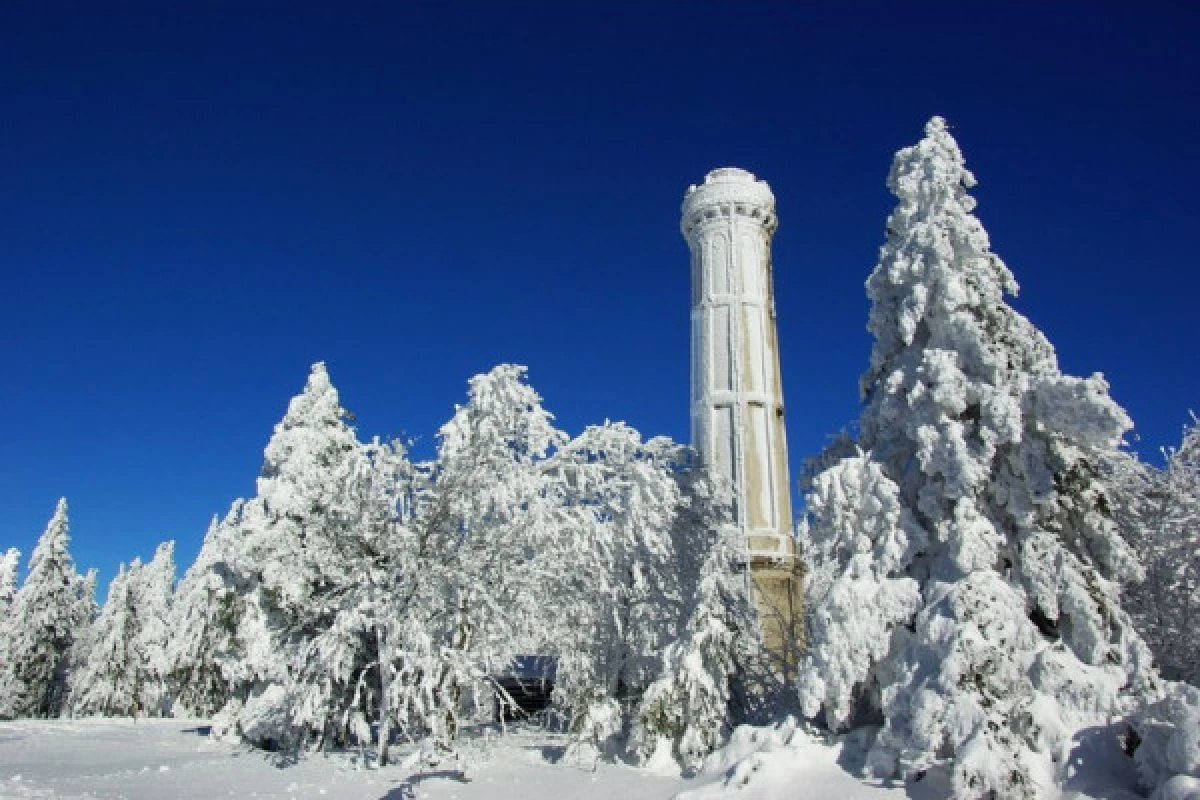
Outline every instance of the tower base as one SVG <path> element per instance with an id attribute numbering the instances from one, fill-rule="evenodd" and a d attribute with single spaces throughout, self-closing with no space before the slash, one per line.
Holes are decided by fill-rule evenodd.
<path id="1" fill-rule="evenodd" d="M 753 599 L 759 614 L 765 651 L 774 672 L 789 686 L 796 676 L 797 665 L 805 647 L 803 576 L 803 563 L 794 556 L 779 558 L 752 556 L 750 566 L 750 577 L 754 595 Z"/>

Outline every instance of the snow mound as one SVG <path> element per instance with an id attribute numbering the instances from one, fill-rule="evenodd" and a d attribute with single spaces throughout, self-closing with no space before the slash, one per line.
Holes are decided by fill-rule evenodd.
<path id="1" fill-rule="evenodd" d="M 734 730 L 728 743 L 705 760 L 696 780 L 708 782 L 677 795 L 676 800 L 710 800 L 714 798 L 736 797 L 748 800 L 771 800 L 801 796 L 850 800 L 875 800 L 888 797 L 943 798 L 948 796 L 945 783 L 931 780 L 927 787 L 933 791 L 908 791 L 903 784 L 886 785 L 876 781 L 865 781 L 852 774 L 855 765 L 861 761 L 861 736 L 842 737 L 830 743 L 797 727 L 791 718 L 780 725 L 766 727 L 740 726 Z"/>
<path id="2" fill-rule="evenodd" d="M 1185 683 L 1169 683 L 1164 698 L 1134 717 L 1133 726 L 1140 737 L 1140 744 L 1134 754 L 1143 783 L 1156 789 L 1154 800 L 1200 800 L 1200 690 Z"/>

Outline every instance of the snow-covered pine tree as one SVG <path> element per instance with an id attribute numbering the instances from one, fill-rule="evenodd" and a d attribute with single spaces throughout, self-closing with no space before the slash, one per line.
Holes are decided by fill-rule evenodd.
<path id="1" fill-rule="evenodd" d="M 549 469 L 560 477 L 570 521 L 563 531 L 562 550 L 572 553 L 570 567 L 559 572 L 545 629 L 548 649 L 559 656 L 555 690 L 557 701 L 574 719 L 573 729 L 586 740 L 598 739 L 595 731 L 583 730 L 584 721 L 612 728 L 608 721 L 617 715 L 620 730 L 618 702 L 642 691 L 661 672 L 663 648 L 678 637 L 685 612 L 678 550 L 673 539 L 678 511 L 683 501 L 673 470 L 678 453 L 664 439 L 645 442 L 637 431 L 622 423 L 609 423 L 589 427 L 560 450 Z"/>
<path id="2" fill-rule="evenodd" d="M 139 657 L 136 647 L 139 625 L 132 584 L 142 569 L 141 561 L 136 559 L 127 567 L 123 563 L 110 584 L 106 601 L 88 635 L 88 659 L 76 669 L 72 682 L 71 711 L 76 715 L 130 716 L 137 712 L 139 691 Z"/>
<path id="3" fill-rule="evenodd" d="M 291 400 L 284 418 L 278 423 L 264 453 L 264 464 L 257 482 L 257 495 L 242 516 L 256 518 L 261 511 L 261 526 L 246 531 L 241 554 L 251 563 L 289 627 L 300 621 L 289 617 L 307 612 L 312 594 L 323 583 L 325 570 L 336 567 L 337 548 L 341 535 L 342 488 L 345 480 L 357 470 L 360 447 L 354 431 L 346 422 L 349 413 L 343 408 L 323 362 L 314 363 L 303 391 Z"/>
<path id="4" fill-rule="evenodd" d="M 1145 580 L 1127 590 L 1126 603 L 1155 658 L 1164 677 L 1200 686 L 1200 642 L 1194 633 L 1200 624 L 1200 426 L 1194 417 L 1184 429 L 1180 447 L 1165 450 L 1166 464 L 1161 471 L 1142 466 L 1140 470 L 1126 465 L 1120 484 L 1133 498 L 1135 524 L 1140 535 L 1134 540 L 1146 567 Z"/>
<path id="5" fill-rule="evenodd" d="M 222 709 L 232 698 L 231 686 L 239 653 L 237 632 L 244 608 L 242 592 L 230 565 L 232 540 L 242 501 L 237 501 L 224 523 L 214 517 L 205 535 L 199 554 L 176 588 L 171 604 L 166 655 L 168 692 L 185 713 L 201 717 L 210 717 Z"/>
<path id="6" fill-rule="evenodd" d="M 231 569 L 241 610 L 235 626 L 238 657 L 226 661 L 231 698 L 243 709 L 232 713 L 243 736 L 278 746 L 300 743 L 289 738 L 307 733 L 290 724 L 292 698 L 287 690 L 301 656 L 314 637 L 331 625 L 332 615 L 323 598 L 338 584 L 331 574 L 340 570 L 341 552 L 357 533 L 346 529 L 345 483 L 359 468 L 361 449 L 323 363 L 313 364 L 303 391 L 292 400 L 267 445 L 256 497 L 238 506 L 235 518 L 226 522 L 233 528 L 227 560 L 214 565 L 217 570 Z"/>
<path id="7" fill-rule="evenodd" d="M 660 676 L 643 692 L 633 717 L 631 749 L 642 760 L 650 759 L 660 747 L 669 746 L 674 757 L 687 768 L 694 768 L 722 742 L 731 725 L 734 682 L 739 669 L 746 665 L 745 656 L 757 650 L 759 637 L 753 629 L 754 610 L 748 596 L 744 572 L 744 543 L 729 519 L 710 519 L 697 548 L 706 555 L 698 573 L 685 574 L 684 583 L 691 596 L 682 634 L 664 650 Z"/>
<path id="8" fill-rule="evenodd" d="M 96 588 L 98 581 L 98 572 L 96 568 L 92 568 L 83 576 L 72 618 L 72 624 L 77 633 L 72 642 L 67 655 L 66 666 L 66 693 L 62 705 L 63 709 L 69 711 L 73 706 L 73 699 L 79 673 L 89 663 L 92 644 L 92 632 L 100 611 L 96 596 Z"/>
<path id="9" fill-rule="evenodd" d="M 868 327 L 876 339 L 862 388 L 866 404 L 860 422 L 862 454 L 817 476 L 808 505 L 815 510 L 807 530 L 812 555 L 834 562 L 814 566 L 833 575 L 810 600 L 812 638 L 798 688 L 804 712 L 838 730 L 852 723 L 856 709 L 880 714 L 884 725 L 868 757 L 875 773 L 913 775 L 936 765 L 950 768 L 956 797 L 1036 797 L 1051 790 L 1074 728 L 1125 710 L 1132 696 L 1154 692 L 1155 678 L 1147 651 L 1119 604 L 1118 583 L 1138 576 L 1138 562 L 1115 528 L 1097 469 L 1118 448 L 1130 422 L 1099 374 L 1085 380 L 1060 374 L 1050 342 L 1003 299 L 1017 290 L 1012 274 L 993 252 L 967 191 L 975 182 L 943 120 L 933 118 L 921 143 L 898 152 L 887 183 L 900 202 L 889 219 L 887 239 L 867 286 L 872 305 Z M 849 595 L 869 598 L 867 613 Z"/>
<path id="10" fill-rule="evenodd" d="M 468 401 L 441 430 L 437 459 L 431 464 L 411 466 L 400 447 L 375 444 L 363 449 L 364 459 L 342 487 L 346 529 L 351 532 L 337 558 L 346 574 L 329 574 L 331 623 L 309 643 L 292 690 L 293 720 L 336 741 L 370 736 L 370 726 L 378 724 L 380 762 L 386 762 L 389 734 L 395 725 L 409 737 L 427 739 L 440 751 L 453 750 L 462 712 L 491 714 L 495 686 L 489 679 L 533 644 L 546 615 L 548 577 L 562 574 L 565 555 L 547 543 L 560 544 L 559 493 L 544 466 L 547 453 L 564 438 L 553 426 L 536 393 L 524 380 L 524 367 L 502 365 L 471 380 Z"/>
<path id="11" fill-rule="evenodd" d="M 175 581 L 174 541 L 160 544 L 151 560 L 133 573 L 130 592 L 137 623 L 137 632 L 132 646 L 137 656 L 137 704 L 141 713 L 152 716 L 162 716 L 170 713 L 172 703 L 167 685 L 167 648 L 172 635 L 170 625 L 170 608 Z"/>
<path id="12" fill-rule="evenodd" d="M 54 514 L 31 556 L 26 579 L 14 598 L 9 619 L 10 624 L 0 677 L 0 715 L 43 717 L 58 716 L 63 710 L 67 689 L 68 655 L 81 626 L 91 621 L 80 619 L 81 611 L 86 608 L 87 582 L 77 572 L 69 552 L 69 527 L 66 498 L 59 501 Z"/>
<path id="13" fill-rule="evenodd" d="M 2 636 L 3 627 L 16 594 L 18 586 L 18 575 L 20 552 L 17 548 L 9 548 L 0 558 L 0 636 Z"/>
<path id="14" fill-rule="evenodd" d="M 539 623 L 545 620 L 546 576 L 564 568 L 560 548 L 561 506 L 553 474 L 545 469 L 546 457 L 567 438 L 553 426 L 553 416 L 541 406 L 541 396 L 526 382 L 526 367 L 504 363 L 469 381 L 468 400 L 439 431 L 439 445 L 431 488 L 416 508 L 421 535 L 434 545 L 436 573 L 440 576 L 443 608 L 430 629 L 446 653 L 439 693 L 446 697 L 450 714 L 444 735 L 452 740 L 456 734 L 459 698 L 475 697 L 490 715 L 493 690 L 486 677 L 499 673 L 519 654 L 528 653 L 539 637 Z"/>
<path id="15" fill-rule="evenodd" d="M 412 467 L 401 444 L 374 442 L 364 447 L 358 470 L 345 482 L 343 504 L 346 532 L 335 568 L 331 568 L 320 599 L 331 621 L 311 640 L 301 655 L 292 688 L 293 699 L 292 724 L 316 734 L 325 745 L 352 743 L 377 724 L 380 765 L 388 764 L 388 746 L 395 723 L 407 721 L 394 705 L 403 691 L 396 679 L 406 665 L 420 660 L 425 666 L 420 675 L 435 675 L 437 664 L 430 663 L 426 637 L 415 641 L 405 635 L 407 623 L 414 619 L 427 620 L 430 594 L 421 545 L 414 536 L 410 501 L 422 477 Z"/>

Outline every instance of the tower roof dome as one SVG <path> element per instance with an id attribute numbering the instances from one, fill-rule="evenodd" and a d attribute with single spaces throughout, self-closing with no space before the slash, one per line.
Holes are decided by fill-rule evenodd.
<path id="1" fill-rule="evenodd" d="M 725 217 L 735 214 L 758 220 L 766 228 L 773 231 L 776 225 L 774 195 L 766 182 L 757 178 L 749 171 L 735 167 L 724 167 L 709 171 L 702 184 L 689 186 L 683 199 L 681 228 L 685 236 L 702 221 L 720 216 Z"/>

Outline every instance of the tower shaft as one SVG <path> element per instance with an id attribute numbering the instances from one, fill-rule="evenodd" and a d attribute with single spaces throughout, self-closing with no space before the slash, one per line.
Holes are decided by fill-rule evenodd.
<path id="1" fill-rule="evenodd" d="M 770 246 L 776 223 L 773 195 L 766 183 L 741 170 L 728 168 L 712 171 L 701 186 L 692 187 L 685 198 L 682 228 L 692 254 L 692 311 L 691 430 L 693 443 L 705 463 L 733 486 L 736 522 L 745 535 L 751 560 L 790 559 L 794 550 L 782 390 L 772 282 Z"/>
<path id="2" fill-rule="evenodd" d="M 726 168 L 710 171 L 702 185 L 689 187 L 683 202 L 681 228 L 691 251 L 692 299 L 691 436 L 703 463 L 733 488 L 735 522 L 744 537 L 754 591 L 768 647 L 781 653 L 781 669 L 786 675 L 800 645 L 800 583 L 793 530 L 779 353 L 772 282 L 771 241 L 777 225 L 774 197 L 768 185 L 742 169 Z"/>

